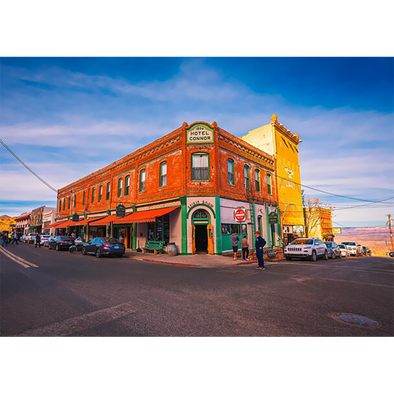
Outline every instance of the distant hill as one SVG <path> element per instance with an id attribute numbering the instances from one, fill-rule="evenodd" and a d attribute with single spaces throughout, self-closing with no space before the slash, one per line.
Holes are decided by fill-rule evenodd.
<path id="1" fill-rule="evenodd" d="M 335 234 L 335 242 L 340 243 L 346 241 L 354 241 L 360 243 L 361 245 L 369 247 L 374 255 L 385 255 L 391 248 L 389 229 L 386 227 L 351 227 L 346 228 L 341 228 L 342 234 Z"/>
<path id="2" fill-rule="evenodd" d="M 10 219 L 11 217 L 7 215 L 2 215 L 1 217 L 0 215 L 0 220 Z"/>
<path id="3" fill-rule="evenodd" d="M 16 217 L 13 218 L 7 215 L 2 215 L 0 218 L 0 231 L 8 231 L 12 228 L 9 227 L 10 224 L 15 224 L 15 219 Z"/>

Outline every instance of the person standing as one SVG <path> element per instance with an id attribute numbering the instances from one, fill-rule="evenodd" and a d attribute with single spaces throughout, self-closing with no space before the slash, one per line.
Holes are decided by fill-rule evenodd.
<path id="1" fill-rule="evenodd" d="M 1 246 L 6 247 L 7 247 L 8 236 L 7 236 L 6 232 L 4 232 L 1 238 L 2 239 L 2 243 Z"/>
<path id="2" fill-rule="evenodd" d="M 13 236 L 12 240 L 12 244 L 16 243 L 18 246 L 18 237 L 17 233 L 14 233 Z"/>
<path id="3" fill-rule="evenodd" d="M 12 233 L 10 231 L 8 234 L 8 244 L 11 244 L 12 237 Z"/>
<path id="4" fill-rule="evenodd" d="M 242 249 L 242 259 L 245 261 L 249 261 L 249 245 L 246 234 L 241 241 Z"/>
<path id="5" fill-rule="evenodd" d="M 40 234 L 37 234 L 35 240 L 35 248 L 37 248 L 37 244 L 40 249 L 41 245 L 41 239 Z"/>
<path id="6" fill-rule="evenodd" d="M 236 231 L 234 229 L 231 236 L 231 242 L 234 254 L 234 260 L 237 260 L 237 255 L 239 240 L 239 238 Z"/>
<path id="7" fill-rule="evenodd" d="M 256 230 L 255 235 L 255 242 L 256 254 L 258 261 L 258 267 L 255 269 L 265 270 L 264 261 L 264 257 L 263 253 L 264 253 L 263 249 L 266 244 L 266 241 L 260 236 L 260 232 Z"/>

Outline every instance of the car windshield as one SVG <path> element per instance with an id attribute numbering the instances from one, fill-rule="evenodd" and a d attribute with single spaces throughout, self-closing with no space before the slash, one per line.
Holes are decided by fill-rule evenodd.
<path id="1" fill-rule="evenodd" d="M 298 239 L 294 240 L 291 244 L 293 245 L 306 244 L 311 245 L 313 244 L 313 240 L 311 239 Z"/>
<path id="2" fill-rule="evenodd" d="M 111 243 L 119 243 L 118 239 L 114 238 L 105 238 L 105 241 Z"/>
<path id="3" fill-rule="evenodd" d="M 345 249 L 346 247 L 346 246 L 341 244 L 341 245 L 338 246 L 342 249 Z"/>
<path id="4" fill-rule="evenodd" d="M 64 241 L 68 241 L 71 239 L 69 237 L 63 236 L 58 237 L 60 238 L 60 240 Z"/>
<path id="5" fill-rule="evenodd" d="M 344 245 L 356 246 L 356 243 L 354 242 L 343 242 Z"/>
<path id="6" fill-rule="evenodd" d="M 328 247 L 332 247 L 332 242 L 325 242 L 326 246 Z"/>

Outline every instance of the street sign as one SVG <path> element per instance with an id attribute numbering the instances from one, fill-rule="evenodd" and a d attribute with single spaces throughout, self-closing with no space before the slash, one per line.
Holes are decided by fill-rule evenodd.
<path id="1" fill-rule="evenodd" d="M 79 216 L 76 212 L 72 217 L 72 221 L 76 221 L 75 222 L 79 221 Z"/>
<path id="2" fill-rule="evenodd" d="M 119 204 L 118 206 L 117 204 L 116 211 L 116 216 L 120 217 L 124 217 L 126 214 L 126 208 L 123 204 Z"/>
<path id="3" fill-rule="evenodd" d="M 270 224 L 274 224 L 278 222 L 277 213 L 275 212 L 271 212 L 269 215 L 269 222 Z"/>
<path id="4" fill-rule="evenodd" d="M 240 208 L 241 209 L 237 209 L 234 214 L 236 220 L 239 221 L 244 221 L 246 217 L 246 213 L 245 210 Z"/>

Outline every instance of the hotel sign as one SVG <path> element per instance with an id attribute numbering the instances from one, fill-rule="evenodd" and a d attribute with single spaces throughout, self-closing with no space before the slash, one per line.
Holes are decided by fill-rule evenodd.
<path id="1" fill-rule="evenodd" d="M 195 125 L 187 131 L 187 143 L 212 143 L 214 142 L 214 138 L 213 129 L 208 126 L 204 124 L 199 124 Z"/>

